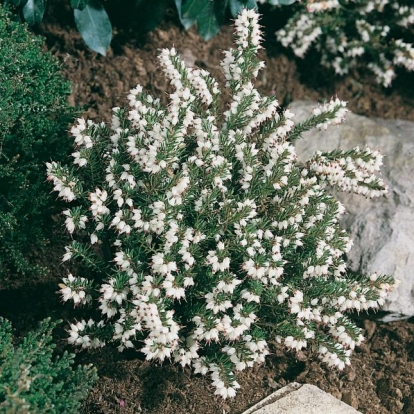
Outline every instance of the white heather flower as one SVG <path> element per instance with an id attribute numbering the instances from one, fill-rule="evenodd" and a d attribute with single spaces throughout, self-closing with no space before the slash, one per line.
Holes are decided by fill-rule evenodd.
<path id="1" fill-rule="evenodd" d="M 303 301 L 303 292 L 297 290 L 295 291 L 294 292 L 294 296 L 290 298 L 289 304 L 291 313 L 299 313 L 301 309 L 301 304 Z"/>
<path id="2" fill-rule="evenodd" d="M 284 287 L 282 287 L 280 292 L 277 297 L 279 303 L 283 303 L 285 300 L 285 299 L 289 297 L 289 294 L 288 296 L 287 292 L 289 288 L 286 286 Z"/>
<path id="3" fill-rule="evenodd" d="M 106 207 L 105 202 L 107 201 L 108 195 L 108 194 L 106 190 L 101 190 L 98 188 L 96 188 L 95 192 L 89 194 L 89 198 L 92 203 L 90 208 L 93 216 L 97 217 L 105 215 L 110 213 L 110 211 L 108 207 Z"/>
<path id="4" fill-rule="evenodd" d="M 339 8 L 340 4 L 338 0 L 332 0 L 320 1 L 310 0 L 307 5 L 307 9 L 309 13 L 320 12 L 332 9 Z"/>
<path id="5" fill-rule="evenodd" d="M 64 283 L 59 285 L 61 287 L 60 292 L 62 296 L 62 300 L 65 302 L 69 300 L 72 300 L 75 306 L 79 304 L 83 305 L 91 301 L 91 296 L 86 293 L 85 288 L 86 290 L 87 279 L 80 277 L 75 278 L 70 272 L 68 277 L 63 279 Z"/>
<path id="6" fill-rule="evenodd" d="M 284 342 L 287 347 L 297 350 L 301 350 L 301 349 L 306 347 L 307 345 L 307 341 L 305 340 L 296 339 L 292 336 L 289 336 L 285 338 Z"/>
<path id="7" fill-rule="evenodd" d="M 71 215 L 71 210 L 66 210 L 62 213 L 68 217 L 65 220 L 65 224 L 68 231 L 68 232 L 72 234 L 74 231 L 76 227 L 72 216 Z"/>
<path id="8" fill-rule="evenodd" d="M 70 260 L 72 257 L 73 253 L 70 246 L 65 246 L 65 251 L 66 251 L 63 257 L 62 258 L 62 262 L 64 262 Z"/>
<path id="9" fill-rule="evenodd" d="M 85 229 L 88 219 L 86 216 L 82 215 L 78 217 L 73 217 L 73 212 L 69 209 L 64 211 L 63 210 L 63 214 L 68 217 L 65 220 L 65 224 L 67 229 L 70 234 L 72 234 L 76 228 L 83 229 Z M 76 224 L 75 222 L 76 219 Z"/>
<path id="10" fill-rule="evenodd" d="M 77 119 L 78 124 L 71 128 L 71 132 L 73 136 L 75 139 L 75 143 L 79 146 L 84 146 L 87 148 L 92 148 L 93 146 L 93 142 L 91 138 L 86 132 L 87 128 L 91 127 L 93 125 L 91 121 L 89 121 L 86 125 L 86 121 L 82 118 Z"/>
<path id="11" fill-rule="evenodd" d="M 219 300 L 217 296 L 217 292 L 216 290 L 213 292 L 211 292 L 205 295 L 207 306 L 206 304 L 206 309 L 211 309 L 213 312 L 215 314 L 226 311 L 228 308 L 232 308 L 233 306 L 230 300 Z"/>
<path id="12" fill-rule="evenodd" d="M 86 165 L 87 163 L 87 159 L 84 157 L 82 157 L 80 152 L 78 151 L 71 154 L 74 158 L 74 164 L 80 165 L 78 166 L 81 167 L 82 167 Z"/>
<path id="13" fill-rule="evenodd" d="M 326 103 L 322 106 L 318 107 L 313 110 L 313 116 L 319 116 L 322 114 L 332 114 L 332 118 L 328 119 L 322 123 L 318 124 L 317 127 L 326 130 L 328 126 L 333 125 L 338 125 L 343 121 L 348 110 L 346 107 L 346 102 L 342 101 L 337 98 L 330 100 L 330 102 Z"/>
<path id="14" fill-rule="evenodd" d="M 76 199 L 76 195 L 74 191 L 76 185 L 76 181 L 73 181 L 69 176 L 65 175 L 67 171 L 61 172 L 59 166 L 55 161 L 50 163 L 46 163 L 47 171 L 47 178 L 49 181 L 53 181 L 54 187 L 54 191 L 59 192 L 58 196 L 64 200 L 70 202 Z"/>

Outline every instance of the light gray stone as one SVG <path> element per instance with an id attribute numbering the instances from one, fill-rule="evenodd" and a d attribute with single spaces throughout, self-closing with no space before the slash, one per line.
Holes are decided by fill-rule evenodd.
<path id="1" fill-rule="evenodd" d="M 414 316 L 414 123 L 409 121 L 372 119 L 348 113 L 345 122 L 338 126 L 329 128 L 325 131 L 313 130 L 303 135 L 305 139 L 295 141 L 299 159 L 303 161 L 307 159 L 317 150 L 350 149 L 356 146 L 364 147 L 366 145 L 373 149 L 379 149 L 384 156 L 384 164 L 381 175 L 389 186 L 389 196 L 370 200 L 358 195 L 336 192 L 335 194 L 348 211 L 343 220 L 343 224 L 355 242 L 348 258 L 348 264 L 352 270 L 367 273 L 376 272 L 393 276 L 401 281 L 399 288 L 390 294 L 384 309 L 395 313 Z M 306 102 L 295 102 L 290 109 L 300 118 L 305 118 L 317 104 Z"/>
<path id="2" fill-rule="evenodd" d="M 360 412 L 329 394 L 321 390 L 316 386 L 307 384 L 303 385 L 296 383 L 292 383 L 275 392 L 242 414 L 358 414 Z"/>

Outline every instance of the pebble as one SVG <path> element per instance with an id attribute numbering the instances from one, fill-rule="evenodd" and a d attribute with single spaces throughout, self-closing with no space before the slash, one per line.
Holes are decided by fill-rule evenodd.
<path id="1" fill-rule="evenodd" d="M 356 374 L 354 370 L 350 367 L 348 372 L 346 374 L 346 379 L 349 381 L 354 381 L 356 377 Z"/>
<path id="2" fill-rule="evenodd" d="M 372 338 L 375 332 L 376 328 L 376 323 L 373 321 L 369 320 L 365 320 L 364 322 L 364 326 L 366 333 L 365 332 L 366 340 L 368 341 Z"/>
<path id="3" fill-rule="evenodd" d="M 347 390 L 342 393 L 342 401 L 356 409 L 358 409 L 359 404 L 357 395 L 355 391 L 356 390 Z"/>

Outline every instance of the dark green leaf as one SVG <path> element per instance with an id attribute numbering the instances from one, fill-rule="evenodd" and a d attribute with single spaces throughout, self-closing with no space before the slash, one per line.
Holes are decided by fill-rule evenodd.
<path id="1" fill-rule="evenodd" d="M 243 8 L 252 9 L 257 8 L 257 5 L 256 0 L 229 0 L 229 5 L 231 13 L 232 16 L 235 17 L 241 12 Z"/>
<path id="2" fill-rule="evenodd" d="M 215 1 L 209 0 L 187 0 L 182 2 L 181 12 L 182 18 L 191 21 L 197 21 L 198 31 L 204 40 L 208 40 L 218 33 L 220 26 L 220 15 L 224 15 L 217 6 Z M 219 3 L 223 4 L 223 0 Z"/>
<path id="3" fill-rule="evenodd" d="M 26 21 L 29 25 L 33 25 L 38 24 L 42 21 L 45 10 L 45 0 L 28 0 L 23 8 L 23 15 Z"/>
<path id="4" fill-rule="evenodd" d="M 75 9 L 83 10 L 86 6 L 88 4 L 88 0 L 71 0 L 71 2 L 70 3 L 72 8 Z"/>
<path id="5" fill-rule="evenodd" d="M 196 18 L 192 17 L 184 17 L 183 15 L 182 8 L 182 0 L 175 0 L 176 7 L 179 15 L 179 18 L 181 22 L 185 29 L 186 30 L 187 30 L 196 22 Z"/>
<path id="6" fill-rule="evenodd" d="M 226 13 L 228 6 L 229 0 L 214 0 L 215 15 L 216 15 L 219 25 L 221 25 L 225 23 Z"/>
<path id="7" fill-rule="evenodd" d="M 203 38 L 203 39 L 207 41 L 213 37 L 219 32 L 220 26 L 217 15 L 216 14 L 215 5 L 213 1 L 204 1 L 204 8 L 200 10 L 200 13 L 197 19 L 198 32 Z"/>
<path id="8" fill-rule="evenodd" d="M 192 19 L 197 20 L 197 18 L 201 10 L 205 8 L 206 4 L 209 0 L 185 0 L 181 1 L 181 11 L 183 18 L 187 19 Z"/>
<path id="9" fill-rule="evenodd" d="M 96 52 L 105 56 L 112 37 L 112 27 L 108 16 L 101 3 L 95 0 L 90 0 L 83 10 L 74 9 L 75 23 L 87 46 Z"/>
<path id="10" fill-rule="evenodd" d="M 164 18 L 168 9 L 171 5 L 169 0 L 135 0 L 136 12 L 130 16 L 131 22 L 131 27 L 139 33 L 144 33 L 153 30 Z"/>

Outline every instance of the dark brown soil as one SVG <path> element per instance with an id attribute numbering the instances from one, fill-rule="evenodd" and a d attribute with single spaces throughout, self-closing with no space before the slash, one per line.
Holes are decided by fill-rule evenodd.
<path id="1" fill-rule="evenodd" d="M 386 324 L 374 321 L 372 316 L 358 317 L 358 323 L 364 328 L 367 339 L 354 353 L 351 367 L 342 372 L 332 371 L 321 365 L 314 356 L 305 353 L 293 354 L 272 343 L 272 353 L 264 366 L 243 372 L 240 376 L 241 390 L 233 401 L 224 401 L 214 395 L 209 380 L 172 365 L 154 366 L 142 360 L 142 356 L 133 352 L 120 354 L 112 348 L 77 355 L 79 362 L 92 362 L 98 367 L 100 379 L 83 407 L 86 414 L 132 413 L 161 414 L 195 414 L 240 413 L 274 391 L 293 381 L 314 384 L 366 414 L 414 413 L 414 319 Z M 232 45 L 232 27 L 224 27 L 220 35 L 204 43 L 193 29 L 188 32 L 182 31 L 173 15 L 152 32 L 138 37 L 136 30 L 116 28 L 112 48 L 104 58 L 87 49 L 75 28 L 68 7 L 59 2 L 49 6 L 48 14 L 39 32 L 47 37 L 47 48 L 61 60 L 65 75 L 71 80 L 73 93 L 70 99 L 73 104 L 86 107 L 86 116 L 96 120 L 110 120 L 112 107 L 125 105 L 127 91 L 139 83 L 155 95 L 166 98 L 167 83 L 157 67 L 156 56 L 159 49 L 174 45 L 188 62 L 207 69 L 216 77 L 222 81 L 219 64 L 223 51 Z M 355 73 L 351 76 L 339 78 L 316 65 L 315 58 L 300 63 L 274 43 L 273 36 L 269 35 L 266 41 L 267 56 L 263 49 L 260 57 L 266 61 L 267 68 L 258 76 L 258 87 L 269 94 L 276 94 L 282 104 L 286 104 L 293 100 L 323 100 L 336 94 L 342 99 L 348 101 L 351 111 L 371 117 L 414 119 L 414 75 L 402 74 L 391 89 L 380 88 L 369 73 Z M 41 279 L 29 281 L 17 281 L 12 278 L 0 287 L 0 314 L 12 320 L 18 334 L 23 334 L 44 317 L 65 318 L 71 314 L 71 309 L 61 306 L 56 291 L 61 277 L 66 275 L 66 270 L 59 264 L 65 240 L 56 229 L 57 239 L 43 251 L 35 253 L 40 264 L 46 264 L 50 270 L 49 275 Z M 57 336 L 65 336 L 61 328 Z M 58 348 L 65 347 L 62 340 Z"/>
<path id="2" fill-rule="evenodd" d="M 86 48 L 74 25 L 69 5 L 57 0 L 57 4 L 49 6 L 49 13 L 39 32 L 46 37 L 49 50 L 61 59 L 65 75 L 71 80 L 73 92 L 71 102 L 76 105 L 87 106 L 86 116 L 92 119 L 110 120 L 112 107 L 125 105 L 127 92 L 138 84 L 160 97 L 166 97 L 167 84 L 164 76 L 158 67 L 156 58 L 160 49 L 175 46 L 186 61 L 208 70 L 219 80 L 223 79 L 219 64 L 223 56 L 222 51 L 232 47 L 233 30 L 231 26 L 223 27 L 220 35 L 205 43 L 193 28 L 186 32 L 180 27 L 175 17 L 171 17 L 149 34 L 139 34 L 139 27 L 130 24 L 128 29 L 115 27 L 113 41 L 106 57 L 97 54 Z M 276 42 L 273 29 L 270 23 L 279 24 L 278 14 L 272 14 L 265 19 L 267 33 L 265 47 L 260 56 L 266 63 L 266 69 L 259 74 L 257 84 L 260 89 L 268 94 L 275 94 L 281 103 L 285 104 L 295 100 L 307 100 L 322 101 L 336 95 L 343 100 L 348 101 L 348 106 L 353 112 L 371 117 L 414 120 L 414 73 L 400 73 L 391 88 L 384 88 L 378 85 L 370 71 L 353 72 L 351 76 L 339 77 L 318 65 L 317 56 L 311 56 L 305 60 L 296 59 Z"/>

